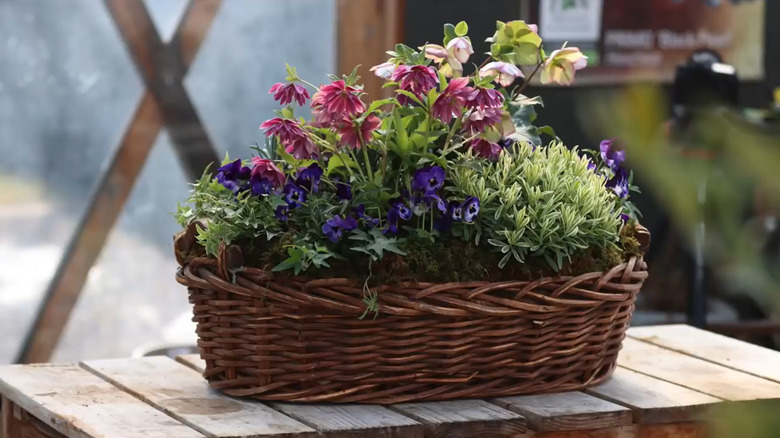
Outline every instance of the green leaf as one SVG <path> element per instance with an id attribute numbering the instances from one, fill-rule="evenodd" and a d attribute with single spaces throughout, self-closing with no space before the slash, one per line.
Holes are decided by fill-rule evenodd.
<path id="1" fill-rule="evenodd" d="M 330 176 L 332 172 L 343 167 L 348 166 L 357 169 L 359 165 L 346 154 L 342 154 L 340 155 L 334 155 L 329 159 L 328 164 L 326 171 L 326 175 Z"/>
<path id="2" fill-rule="evenodd" d="M 402 156 L 405 156 L 408 152 L 410 148 L 410 145 L 408 136 L 402 120 L 401 115 L 399 108 L 394 108 L 393 113 L 394 126 L 396 133 L 396 143 L 400 151 Z"/>
<path id="3" fill-rule="evenodd" d="M 519 20 L 515 20 L 503 24 L 497 31 L 494 38 L 495 43 L 512 46 L 514 54 L 511 61 L 518 65 L 533 65 L 537 64 L 539 56 L 539 51 L 542 41 L 540 37 L 523 21 Z"/>
<path id="4" fill-rule="evenodd" d="M 536 128 L 539 134 L 545 134 L 553 138 L 553 139 L 557 139 L 557 136 L 554 130 L 551 126 L 547 125 Z"/>
<path id="5" fill-rule="evenodd" d="M 397 100 L 393 98 L 388 98 L 384 99 L 378 100 L 373 101 L 364 114 L 368 114 L 372 112 L 382 106 L 388 104 L 398 104 Z"/>
<path id="6" fill-rule="evenodd" d="M 452 39 L 457 38 L 457 34 L 455 28 L 452 24 L 448 23 L 444 25 L 444 38 L 443 43 L 445 47 Z"/>
<path id="7" fill-rule="evenodd" d="M 461 37 L 466 35 L 468 32 L 468 26 L 466 22 L 465 21 L 461 21 L 455 26 L 454 31 L 456 35 Z"/>
<path id="8" fill-rule="evenodd" d="M 398 89 L 394 91 L 398 94 L 401 94 L 411 99 L 415 102 L 421 106 L 424 106 L 423 102 L 415 95 L 409 91 L 405 90 Z"/>

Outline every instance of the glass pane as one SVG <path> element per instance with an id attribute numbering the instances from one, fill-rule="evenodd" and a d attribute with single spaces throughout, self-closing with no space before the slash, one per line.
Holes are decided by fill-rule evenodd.
<path id="1" fill-rule="evenodd" d="M 74 311 L 53 360 L 62 361 L 126 356 L 147 351 L 157 346 L 176 344 L 195 344 L 194 326 L 186 289 L 175 282 L 176 263 L 173 256 L 172 235 L 179 229 L 172 215 L 178 202 L 187 198 L 188 186 L 169 139 L 166 134 L 159 138 L 97 263 L 90 273 L 86 287 Z M 304 0 L 293 3 L 231 0 L 223 2 L 185 82 L 188 92 L 220 154 L 229 149 L 231 156 L 249 156 L 248 146 L 260 139 L 257 127 L 278 108 L 267 93 L 272 84 L 285 78 L 284 63 L 296 65 L 300 73 L 317 82 L 324 82 L 335 65 L 335 6 L 333 0 Z M 157 24 L 170 22 L 171 16 L 182 12 L 175 7 L 162 8 L 154 1 Z M 310 29 L 316 29 L 317 37 L 312 37 Z"/>
<path id="2" fill-rule="evenodd" d="M 0 363 L 13 360 L 53 272 L 84 208 L 102 169 L 139 97 L 140 82 L 101 1 L 1 1 L 0 4 L 0 113 L 0 261 L 0 333 L 4 334 L 0 343 Z"/>

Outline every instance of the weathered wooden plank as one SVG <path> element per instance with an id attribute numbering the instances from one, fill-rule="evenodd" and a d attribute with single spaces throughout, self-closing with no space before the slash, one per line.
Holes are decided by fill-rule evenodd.
<path id="1" fill-rule="evenodd" d="M 618 367 L 611 378 L 605 383 L 588 389 L 584 392 L 630 408 L 633 412 L 634 422 L 643 424 L 687 422 L 699 418 L 706 409 L 723 400 L 718 398 L 623 368 Z"/>
<path id="2" fill-rule="evenodd" d="M 394 437 L 422 437 L 424 432 L 422 424 L 408 417 L 381 406 L 349 404 L 345 405 L 329 404 L 306 404 L 272 403 L 273 407 L 296 419 L 311 426 L 327 436 L 336 438 L 361 436 Z M 206 363 L 197 355 L 182 355 L 175 358 L 179 362 L 188 366 L 199 372 L 203 372 Z"/>
<path id="3" fill-rule="evenodd" d="M 629 329 L 628 336 L 669 349 L 771 380 L 780 383 L 780 352 L 775 351 L 721 335 L 685 325 L 667 325 L 661 326 L 638 327 Z"/>
<path id="4" fill-rule="evenodd" d="M 310 436 L 316 434 L 313 429 L 261 403 L 230 398 L 219 394 L 209 389 L 206 381 L 193 370 L 164 356 L 142 358 L 89 361 L 82 363 L 83 367 L 205 435 L 216 437 L 293 437 Z"/>
<path id="5" fill-rule="evenodd" d="M 171 46 L 164 44 L 146 8 L 141 0 L 103 0 L 144 82 L 155 98 L 162 112 L 167 130 L 175 151 L 189 179 L 197 180 L 208 165 L 219 161 L 216 151 L 200 118 L 184 87 L 183 80 L 189 66 L 186 62 L 192 60 L 209 27 L 204 24 L 211 21 L 216 13 L 219 2 L 207 2 L 203 5 L 197 6 L 190 5 L 177 31 L 188 31 L 187 35 L 174 35 Z M 196 36 L 196 30 L 202 34 Z"/>
<path id="6" fill-rule="evenodd" d="M 8 366 L 0 368 L 0 392 L 8 399 L 58 432 L 72 438 L 122 437 L 131 438 L 185 438 L 204 437 L 200 433 L 177 421 L 94 375 L 74 365 L 35 365 L 31 366 Z"/>
<path id="7" fill-rule="evenodd" d="M 390 408 L 425 424 L 426 437 L 457 438 L 484 437 L 514 437 L 527 431 L 527 420 L 520 415 L 483 400 L 456 400 L 452 401 L 416 403 L 406 403 L 394 405 Z"/>
<path id="8" fill-rule="evenodd" d="M 626 338 L 623 342 L 623 348 L 618 358 L 618 364 L 623 367 L 723 399 L 737 401 L 742 401 L 758 399 L 780 399 L 780 384 L 667 349 L 645 342 L 631 338 Z"/>
<path id="9" fill-rule="evenodd" d="M 579 392 L 566 392 L 562 393 L 498 398 L 491 400 L 501 406 L 512 411 L 519 413 L 527 418 L 532 429 L 542 432 L 551 431 L 584 430 L 616 427 L 632 424 L 632 411 L 625 407 Z"/>
<path id="10" fill-rule="evenodd" d="M 63 438 L 64 436 L 41 421 L 34 417 L 6 398 L 3 398 L 2 405 L 2 413 L 0 413 L 0 438 L 15 438 L 19 437 L 28 438 Z"/>
<path id="11" fill-rule="evenodd" d="M 704 423 L 688 422 L 683 423 L 646 425 L 638 425 L 635 434 L 636 438 L 707 438 L 712 436 L 708 426 Z"/>
<path id="12" fill-rule="evenodd" d="M 413 438 L 422 438 L 424 434 L 423 424 L 382 406 L 374 405 L 346 404 L 313 404 L 271 403 L 274 408 L 313 427 L 328 438 L 384 437 Z"/>
<path id="13" fill-rule="evenodd" d="M 187 355 L 180 355 L 176 357 L 176 361 L 200 373 L 204 372 L 206 365 L 204 360 L 200 358 L 200 356 L 196 354 L 189 354 Z"/>
<path id="14" fill-rule="evenodd" d="M 389 57 L 385 52 L 393 49 L 395 44 L 401 42 L 403 38 L 403 14 L 405 0 L 337 0 L 337 41 L 337 66 L 339 74 L 349 74 L 356 65 L 361 65 L 359 72 L 364 89 L 373 100 L 392 95 L 391 88 L 382 89 L 383 79 L 377 77 L 368 70 L 371 66 L 385 62 Z"/>

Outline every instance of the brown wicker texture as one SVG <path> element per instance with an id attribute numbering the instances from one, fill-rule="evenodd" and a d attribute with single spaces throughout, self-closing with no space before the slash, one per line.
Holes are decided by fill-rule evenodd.
<path id="1" fill-rule="evenodd" d="M 199 257 L 184 261 L 176 279 L 188 287 L 199 338 L 200 353 L 206 364 L 205 376 L 212 387 L 229 395 L 298 402 L 354 402 L 387 404 L 414 401 L 493 397 L 533 393 L 576 390 L 600 383 L 610 377 L 641 286 L 647 276 L 646 265 L 639 257 L 608 270 L 571 277 L 546 278 L 534 281 L 402 284 L 378 287 L 379 315 L 358 319 L 365 310 L 363 285 L 340 278 L 309 280 L 276 275 L 251 267 L 231 272 L 213 258 Z"/>

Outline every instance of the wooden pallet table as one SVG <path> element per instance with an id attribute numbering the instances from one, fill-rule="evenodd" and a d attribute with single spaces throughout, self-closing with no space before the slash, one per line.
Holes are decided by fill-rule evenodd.
<path id="1" fill-rule="evenodd" d="M 0 438 L 33 437 L 236 437 L 453 437 L 624 438 L 707 437 L 707 411 L 723 403 L 743 403 L 758 400 L 780 400 L 780 353 L 683 325 L 632 328 L 628 332 L 614 377 L 604 384 L 585 391 L 491 399 L 397 404 L 390 406 L 343 404 L 299 404 L 275 402 L 264 403 L 227 397 L 209 389 L 200 373 L 204 363 L 196 356 L 180 356 L 177 361 L 164 357 L 88 361 L 78 364 L 13 365 L 0 368 L 0 393 L 3 399 Z"/>

